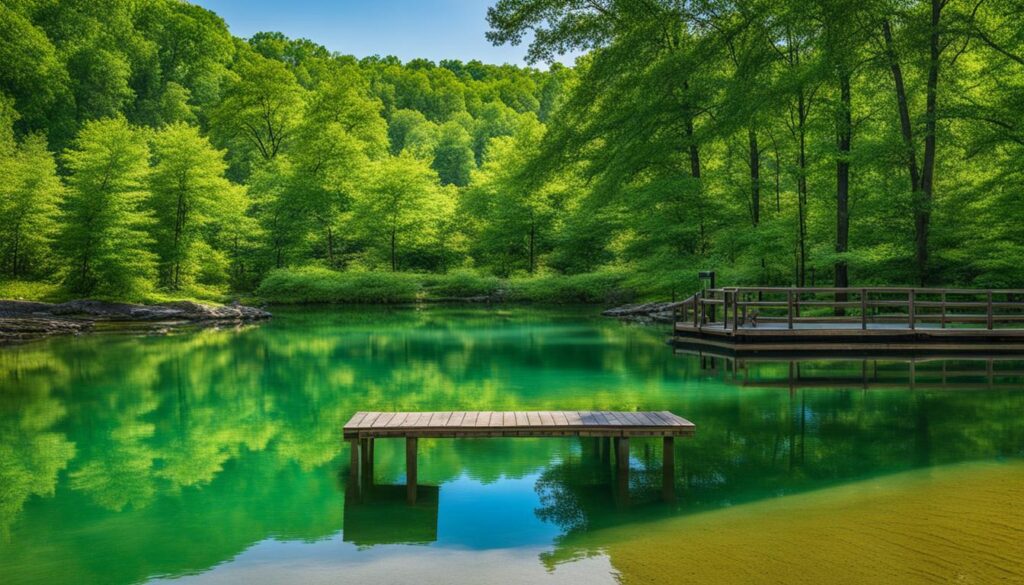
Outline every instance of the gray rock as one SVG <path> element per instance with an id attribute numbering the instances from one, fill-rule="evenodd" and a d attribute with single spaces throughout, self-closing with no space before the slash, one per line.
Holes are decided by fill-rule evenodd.
<path id="1" fill-rule="evenodd" d="M 663 301 L 649 303 L 625 305 L 603 311 L 602 315 L 631 321 L 646 322 L 671 323 L 674 319 L 675 309 L 686 303 L 688 301 Z"/>
<path id="2" fill-rule="evenodd" d="M 216 306 L 188 301 L 171 302 L 152 305 L 141 305 L 90 300 L 74 300 L 58 304 L 23 301 L 0 301 L 0 342 L 19 341 L 52 335 L 77 334 L 91 330 L 95 323 L 102 322 L 133 324 L 142 324 L 142 328 L 156 328 L 155 323 L 160 323 L 158 330 L 171 326 L 193 324 L 245 323 L 269 319 L 272 315 L 264 310 L 235 303 L 227 306 Z"/>

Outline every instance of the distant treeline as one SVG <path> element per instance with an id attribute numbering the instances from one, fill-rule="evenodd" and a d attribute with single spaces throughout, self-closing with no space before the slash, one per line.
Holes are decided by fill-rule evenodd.
<path id="1" fill-rule="evenodd" d="M 922 282 L 1012 286 L 1024 277 L 1021 177 L 1024 147 L 1024 15 L 1011 0 L 966 4 L 943 0 L 908 2 L 728 2 L 499 0 L 489 13 L 492 42 L 518 42 L 531 31 L 530 58 L 544 61 L 568 49 L 591 49 L 574 67 L 534 68 L 337 55 L 310 41 L 267 32 L 238 40 L 214 13 L 178 0 L 19 0 L 0 7 L 0 279 L 58 283 L 67 294 L 129 298 L 157 291 L 185 295 L 254 290 L 272 270 L 316 267 L 342 271 L 412 271 L 432 274 L 467 269 L 504 278 L 525 274 L 580 274 L 614 269 L 639 291 L 663 295 L 692 288 L 696 269 L 714 266 L 729 282 L 771 284 Z"/>

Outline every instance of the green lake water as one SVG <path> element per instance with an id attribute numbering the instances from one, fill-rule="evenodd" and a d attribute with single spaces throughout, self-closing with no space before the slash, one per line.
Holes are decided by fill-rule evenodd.
<path id="1" fill-rule="evenodd" d="M 613 583 L 621 577 L 600 536 L 669 519 L 803 494 L 914 470 L 974 462 L 1018 461 L 1024 458 L 1024 361 L 999 359 L 918 361 L 862 360 L 783 362 L 722 360 L 677 353 L 665 344 L 666 328 L 622 324 L 583 309 L 429 307 L 422 309 L 278 310 L 270 323 L 241 329 L 189 331 L 167 336 L 98 335 L 56 339 L 0 349 L 0 583 L 116 584 L 169 581 L 180 583 Z M 348 497 L 348 458 L 340 428 L 356 410 L 591 410 L 670 410 L 696 423 L 697 436 L 676 442 L 676 503 L 661 503 L 661 440 L 632 440 L 629 503 L 624 502 L 592 439 L 420 440 L 420 502 L 410 509 L 404 502 L 404 443 L 377 440 L 373 498 Z"/>

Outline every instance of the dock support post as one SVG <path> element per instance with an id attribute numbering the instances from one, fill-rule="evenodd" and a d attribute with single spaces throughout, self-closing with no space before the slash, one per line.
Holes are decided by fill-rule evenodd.
<path id="1" fill-rule="evenodd" d="M 366 438 L 360 440 L 361 444 L 360 450 L 361 454 L 361 481 L 367 488 L 373 483 L 373 458 L 374 438 Z"/>
<path id="2" fill-rule="evenodd" d="M 616 438 L 616 462 L 617 498 L 622 505 L 628 504 L 629 498 L 629 438 L 624 436 Z"/>
<path id="3" fill-rule="evenodd" d="M 416 504 L 417 480 L 417 437 L 406 437 L 406 464 L 407 502 L 410 504 Z"/>
<path id="4" fill-rule="evenodd" d="M 671 502 L 675 500 L 674 487 L 675 468 L 674 461 L 674 436 L 663 436 L 663 479 L 662 494 L 664 501 Z"/>
<path id="5" fill-rule="evenodd" d="M 349 441 L 350 447 L 350 477 L 352 484 L 358 486 L 360 478 L 360 455 L 359 450 L 360 441 L 357 439 L 353 439 Z"/>

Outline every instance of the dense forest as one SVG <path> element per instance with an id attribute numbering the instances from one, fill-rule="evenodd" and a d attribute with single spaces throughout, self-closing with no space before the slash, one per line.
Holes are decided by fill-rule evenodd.
<path id="1" fill-rule="evenodd" d="M 338 55 L 313 42 L 269 32 L 236 39 L 217 14 L 180 0 L 5 0 L 0 9 L 0 274 L 7 291 L 35 291 L 28 283 L 47 283 L 65 295 L 142 299 L 153 293 L 210 298 L 254 290 L 271 278 L 277 285 L 369 274 L 457 275 L 465 281 L 552 279 L 604 274 L 650 297 L 690 291 L 698 269 L 713 268 L 734 284 L 956 284 L 1005 287 L 1019 285 L 1024 275 L 1021 180 L 1024 160 L 1024 4 L 1017 0 L 777 0 L 498 0 L 488 13 L 492 43 L 528 43 L 528 59 L 547 68 Z M 568 51 L 584 51 L 573 68 L 553 62 Z"/>

